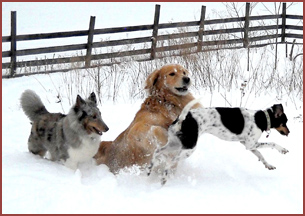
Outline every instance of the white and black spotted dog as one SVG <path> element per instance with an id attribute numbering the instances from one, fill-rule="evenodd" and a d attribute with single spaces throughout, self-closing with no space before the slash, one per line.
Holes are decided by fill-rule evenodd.
<path id="1" fill-rule="evenodd" d="M 257 149 L 262 148 L 276 148 L 280 153 L 284 154 L 289 151 L 273 142 L 257 142 L 263 132 L 274 128 L 280 133 L 287 136 L 290 132 L 286 124 L 288 120 L 281 104 L 276 104 L 264 111 L 261 110 L 255 111 L 244 108 L 199 108 L 190 110 L 192 106 L 198 103 L 199 99 L 195 99 L 188 104 L 181 113 L 179 117 L 173 122 L 168 131 L 168 141 L 166 145 L 156 150 L 153 158 L 147 170 L 149 176 L 153 168 L 158 168 L 162 185 L 166 183 L 169 174 L 174 172 L 179 161 L 180 160 L 189 156 L 195 149 L 198 137 L 204 133 L 209 133 L 214 135 L 221 139 L 229 141 L 240 141 L 249 150 L 258 157 L 261 162 L 271 171 L 276 168 L 268 163 Z"/>

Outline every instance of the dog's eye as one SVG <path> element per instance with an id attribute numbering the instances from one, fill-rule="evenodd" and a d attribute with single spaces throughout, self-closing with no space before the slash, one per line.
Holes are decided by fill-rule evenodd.
<path id="1" fill-rule="evenodd" d="M 186 72 L 183 72 L 184 75 L 186 75 Z"/>
<path id="2" fill-rule="evenodd" d="M 96 113 L 95 115 L 92 116 L 93 119 L 96 119 L 97 117 Z"/>
<path id="3" fill-rule="evenodd" d="M 168 75 L 172 76 L 175 76 L 175 73 L 173 72 Z"/>

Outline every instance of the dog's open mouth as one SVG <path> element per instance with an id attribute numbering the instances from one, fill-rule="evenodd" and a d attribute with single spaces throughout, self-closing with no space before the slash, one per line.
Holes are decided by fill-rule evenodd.
<path id="1" fill-rule="evenodd" d="M 175 89 L 179 92 L 184 92 L 188 91 L 188 87 L 186 86 L 182 86 L 184 87 L 178 88 L 176 87 Z"/>
<path id="2" fill-rule="evenodd" d="M 288 137 L 288 133 L 286 133 L 282 131 L 280 131 L 280 134 Z"/>
<path id="3" fill-rule="evenodd" d="M 94 127 L 92 127 L 93 131 L 98 134 L 101 135 L 103 134 L 102 131 L 101 131 Z"/>

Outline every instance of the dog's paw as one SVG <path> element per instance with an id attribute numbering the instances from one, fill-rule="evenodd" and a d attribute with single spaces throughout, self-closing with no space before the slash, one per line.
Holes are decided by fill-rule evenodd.
<path id="1" fill-rule="evenodd" d="M 168 175 L 168 171 L 169 170 L 165 169 L 162 174 L 161 180 L 161 184 L 162 186 L 165 185 L 166 181 L 167 183 Z"/>
<path id="2" fill-rule="evenodd" d="M 277 168 L 269 164 L 266 164 L 265 167 L 270 170 L 273 170 Z"/>
<path id="3" fill-rule="evenodd" d="M 285 154 L 289 152 L 287 149 L 283 148 L 280 152 L 280 153 Z"/>
<path id="4" fill-rule="evenodd" d="M 166 178 L 162 178 L 161 181 L 161 185 L 164 186 L 167 181 L 167 179 Z"/>
<path id="5" fill-rule="evenodd" d="M 153 166 L 153 163 L 151 163 L 146 169 L 147 176 L 150 176 Z"/>

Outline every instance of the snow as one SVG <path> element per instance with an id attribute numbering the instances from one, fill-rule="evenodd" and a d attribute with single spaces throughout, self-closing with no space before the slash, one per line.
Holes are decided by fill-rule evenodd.
<path id="1" fill-rule="evenodd" d="M 31 126 L 29 120 L 22 111 L 19 101 L 22 92 L 27 89 L 32 89 L 38 94 L 49 111 L 67 113 L 71 106 L 69 93 L 65 89 L 64 77 L 70 75 L 58 73 L 50 75 L 36 75 L 11 79 L 2 79 L 2 213 L 6 214 L 11 213 L 18 214 L 69 213 L 73 214 L 86 213 L 108 214 L 113 213 L 172 213 L 179 214 L 202 213 L 206 214 L 245 213 L 303 214 L 303 102 L 299 96 L 285 95 L 279 98 L 276 92 L 272 91 L 265 94 L 257 95 L 253 93 L 249 94 L 249 88 L 245 89 L 246 95 L 242 104 L 251 109 L 263 109 L 271 106 L 275 103 L 282 103 L 289 120 L 287 124 L 291 132 L 287 138 L 273 130 L 268 139 L 264 132 L 260 141 L 275 142 L 290 151 L 284 156 L 274 149 L 262 149 L 261 153 L 269 163 L 277 168 L 269 171 L 254 155 L 238 142 L 226 142 L 206 133 L 199 138 L 195 152 L 187 159 L 179 164 L 176 174 L 162 187 L 157 177 L 153 175 L 148 177 L 136 167 L 123 170 L 117 175 L 112 174 L 105 165 L 95 166 L 93 161 L 81 165 L 76 172 L 58 163 L 52 162 L 30 153 L 27 148 L 27 141 Z M 121 95 L 114 101 L 108 95 L 104 95 L 99 106 L 103 119 L 110 129 L 101 136 L 101 140 L 112 140 L 128 126 L 139 109 L 143 99 L 128 97 L 127 77 L 120 86 Z M 203 97 L 202 102 L 203 106 L 228 106 L 228 102 L 234 106 L 239 106 L 240 100 L 240 89 L 222 89 L 212 92 L 205 89 L 198 89 L 192 88 L 195 97 Z M 6 13 L 11 8 L 9 3 L 5 3 L 3 8 Z M 22 30 L 23 34 L 34 29 L 33 25 Z M 150 24 L 153 14 L 150 7 L 151 12 L 145 12 L 143 16 L 147 18 L 146 13 L 152 15 L 148 19 Z M 288 64 L 281 62 L 280 68 L 287 70 Z M 58 90 L 62 94 L 61 103 L 58 103 Z M 126 67 L 123 72 L 129 74 L 133 73 Z M 20 3 L 12 6 L 21 8 L 24 4 Z M 84 28 L 78 25 L 70 30 Z M 82 98 L 90 96 L 81 94 Z M 52 22 L 51 27 L 57 26 Z M 25 12 L 31 10 L 24 8 Z M 72 92 L 76 95 L 80 92 Z M 152 8 L 154 3 L 149 4 Z M 184 21 L 189 19 L 180 18 Z M 47 32 L 53 31 L 48 28 Z M 89 85 L 84 81 L 84 85 Z"/>
<path id="2" fill-rule="evenodd" d="M 303 126 L 302 121 L 296 118 L 303 111 L 290 104 L 284 108 L 289 120 L 288 124 L 291 134 L 287 137 L 283 137 L 274 130 L 267 139 L 264 133 L 260 139 L 275 142 L 289 150 L 289 154 L 281 155 L 276 150 L 266 149 L 260 150 L 268 162 L 278 168 L 272 171 L 265 168 L 252 153 L 248 151 L 239 143 L 223 141 L 211 135 L 205 134 L 200 137 L 194 154 L 180 164 L 176 174 L 162 188 L 156 176 L 148 177 L 140 172 L 138 168 L 127 169 L 116 176 L 111 173 L 105 165 L 95 166 L 92 162 L 84 164 L 75 172 L 59 164 L 43 159 L 28 152 L 27 143 L 31 125 L 21 109 L 19 99 L 22 92 L 29 88 L 38 93 L 49 111 L 56 112 L 62 112 L 60 104 L 56 103 L 56 93 L 48 75 L 33 76 L 2 80 L 3 87 L 2 112 L 3 123 L 2 136 L 2 169 L 3 188 L 2 197 L 3 213 L 301 213 L 303 200 Z M 110 130 L 101 137 L 102 140 L 112 140 L 129 125 L 143 100 L 128 103 L 122 99 L 114 103 L 110 101 L 105 101 L 100 108 L 103 118 Z M 52 80 L 56 83 L 60 83 L 61 73 L 52 75 Z M 223 99 L 217 93 L 214 97 L 215 103 L 222 103 Z M 254 99 L 257 104 L 265 104 L 265 97 Z M 62 107 L 68 111 L 70 106 L 66 100 Z"/>

